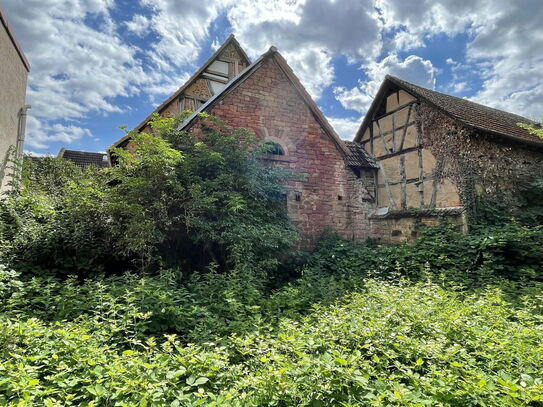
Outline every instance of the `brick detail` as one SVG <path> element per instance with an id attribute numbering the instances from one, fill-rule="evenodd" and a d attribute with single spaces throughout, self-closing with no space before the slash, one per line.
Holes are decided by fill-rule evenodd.
<path id="1" fill-rule="evenodd" d="M 320 236 L 327 231 L 336 232 L 344 238 L 362 240 L 370 236 L 370 228 L 368 216 L 373 212 L 373 202 L 366 188 L 367 177 L 364 175 L 358 178 L 351 169 L 347 167 L 340 152 L 316 120 L 295 89 L 272 58 L 268 58 L 255 72 L 208 111 L 234 127 L 244 127 L 254 130 L 259 138 L 275 140 L 287 149 L 288 155 L 276 163 L 304 177 L 299 180 L 288 181 L 288 211 L 301 236 L 300 247 L 304 249 L 312 248 Z M 301 192 L 300 202 L 295 199 L 295 192 Z"/>

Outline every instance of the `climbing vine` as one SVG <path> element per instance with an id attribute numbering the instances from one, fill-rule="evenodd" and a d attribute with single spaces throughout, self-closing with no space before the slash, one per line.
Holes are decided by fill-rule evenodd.
<path id="1" fill-rule="evenodd" d="M 528 190 L 528 185 L 538 179 L 543 179 L 543 155 L 539 152 L 528 149 L 521 144 L 508 143 L 494 136 L 479 133 L 450 118 L 434 108 L 422 103 L 420 107 L 419 118 L 421 122 L 423 146 L 431 151 L 434 156 L 442 158 L 444 167 L 440 176 L 449 177 L 458 190 L 462 205 L 466 210 L 469 223 L 473 225 L 486 222 L 498 223 L 513 216 L 519 215 L 519 211 L 525 208 L 527 203 L 522 194 Z"/>

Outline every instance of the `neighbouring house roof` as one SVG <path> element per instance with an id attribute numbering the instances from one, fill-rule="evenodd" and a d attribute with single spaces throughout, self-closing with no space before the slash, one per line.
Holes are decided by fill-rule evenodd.
<path id="1" fill-rule="evenodd" d="M 403 89 L 409 93 L 470 128 L 516 141 L 536 145 L 543 146 L 543 140 L 519 127 L 517 123 L 535 124 L 534 121 L 521 116 L 486 106 L 464 99 L 435 91 L 405 81 L 393 76 L 387 75 L 381 86 L 356 135 L 355 140 L 361 139 L 367 127 L 371 122 L 377 109 L 391 87 L 396 86 Z"/>
<path id="2" fill-rule="evenodd" d="M 169 97 L 148 116 L 133 129 L 137 131 L 142 131 L 152 117 L 152 114 L 159 113 L 170 103 L 176 98 L 183 94 L 185 90 L 191 86 L 201 75 L 230 44 L 234 46 L 242 58 L 244 58 L 248 66 L 250 63 L 250 59 L 240 45 L 232 33 L 227 39 L 213 54 L 178 90 Z M 116 142 L 113 146 L 118 147 L 123 142 L 127 140 L 130 136 L 125 136 Z"/>
<path id="3" fill-rule="evenodd" d="M 29 73 L 30 69 L 30 65 L 25 55 L 16 38 L 12 29 L 8 22 L 6 17 L 1 8 L 0 9 L 0 22 L 4 27 L 14 46 L 25 68 Z"/>
<path id="4" fill-rule="evenodd" d="M 360 143 L 352 141 L 344 141 L 345 145 L 349 148 L 350 154 L 346 155 L 346 160 L 347 164 L 351 167 L 358 168 L 379 168 L 375 162 L 364 149 Z"/>
<path id="5" fill-rule="evenodd" d="M 190 128 L 200 113 L 204 112 L 212 107 L 247 79 L 269 58 L 273 58 L 274 60 L 290 82 L 311 112 L 317 121 L 334 144 L 343 155 L 347 156 L 352 153 L 339 137 L 301 83 L 285 60 L 273 45 L 269 50 L 228 83 L 223 89 L 212 97 L 181 124 L 178 129 L 183 130 Z"/>
<path id="6" fill-rule="evenodd" d="M 90 165 L 95 166 L 101 168 L 110 167 L 110 162 L 107 153 L 91 152 L 71 150 L 67 150 L 62 147 L 57 156 L 71 161 L 82 168 Z"/>

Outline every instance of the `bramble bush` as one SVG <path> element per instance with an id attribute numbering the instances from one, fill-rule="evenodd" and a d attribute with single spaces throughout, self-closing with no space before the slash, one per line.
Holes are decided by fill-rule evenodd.
<path id="1" fill-rule="evenodd" d="M 276 326 L 263 325 L 247 333 L 194 344 L 186 344 L 175 336 L 136 338 L 122 345 L 117 342 L 116 333 L 124 330 L 123 321 L 112 315 L 108 317 L 87 316 L 71 321 L 45 322 L 37 318 L 0 317 L 0 401 L 1 405 L 156 406 L 260 406 L 265 405 L 296 406 L 370 406 L 481 405 L 508 406 L 539 405 L 543 400 L 542 298 L 527 298 L 519 308 L 509 305 L 498 289 L 487 289 L 468 295 L 430 283 L 410 283 L 401 279 L 391 282 L 369 278 L 358 291 L 345 296 L 333 304 L 315 306 L 304 318 L 296 319 L 283 318 Z"/>

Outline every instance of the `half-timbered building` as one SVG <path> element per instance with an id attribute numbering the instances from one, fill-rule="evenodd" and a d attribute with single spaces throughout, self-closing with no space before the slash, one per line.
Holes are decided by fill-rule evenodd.
<path id="1" fill-rule="evenodd" d="M 534 123 L 525 118 L 421 87 L 391 76 L 386 77 L 353 141 L 341 140 L 279 52 L 273 47 L 252 64 L 232 35 L 184 85 L 153 112 L 168 117 L 189 109 L 194 112 L 179 128 L 190 132 L 199 131 L 201 112 L 213 114 L 231 126 L 252 129 L 260 140 L 274 146 L 265 159 L 299 174 L 301 178 L 287 182 L 287 209 L 301 236 L 300 247 L 310 248 L 325 231 L 335 232 L 346 238 L 360 240 L 371 237 L 386 243 L 407 241 L 416 238 L 420 224 L 434 224 L 443 215 L 460 228 L 466 229 L 466 215 L 478 195 L 487 194 L 513 205 L 517 186 L 524 180 L 543 175 L 543 141 L 519 127 L 517 123 Z M 149 131 L 150 115 L 136 127 L 136 131 Z M 130 149 L 130 137 L 124 137 L 114 145 Z"/>
<path id="2" fill-rule="evenodd" d="M 392 76 L 386 76 L 355 137 L 355 142 L 360 143 L 377 163 L 375 211 L 372 215 L 373 236 L 387 242 L 405 241 L 416 237 L 418 223 L 433 223 L 439 215 L 449 216 L 451 221 L 466 227 L 466 214 L 473 210 L 478 196 L 484 195 L 514 206 L 519 187 L 528 180 L 543 176 L 543 141 L 519 127 L 517 123 L 534 123 L 529 119 L 415 85 Z"/>

